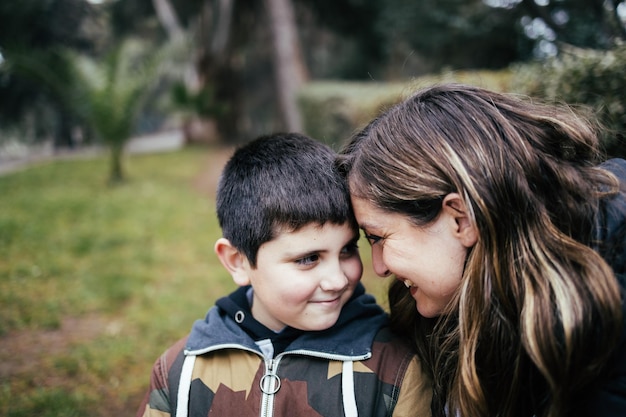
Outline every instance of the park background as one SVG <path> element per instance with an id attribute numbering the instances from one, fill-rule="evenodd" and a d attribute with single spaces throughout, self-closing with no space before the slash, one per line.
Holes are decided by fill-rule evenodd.
<path id="1" fill-rule="evenodd" d="M 618 0 L 245 0 L 24 0 L 0 1 L 0 416 L 133 416 L 149 381 L 151 365 L 164 348 L 187 333 L 194 319 L 201 318 L 216 299 L 235 287 L 211 250 L 219 231 L 214 210 L 214 194 L 219 171 L 235 147 L 263 133 L 285 130 L 304 132 L 338 149 L 349 135 L 381 111 L 420 87 L 441 82 L 462 82 L 549 101 L 568 103 L 598 120 L 605 156 L 626 156 L 626 3 Z M 367 242 L 360 243 L 366 269 L 364 283 L 384 307 L 387 282 L 371 274 Z M 175 138 L 166 146 L 158 145 L 163 137 Z"/>

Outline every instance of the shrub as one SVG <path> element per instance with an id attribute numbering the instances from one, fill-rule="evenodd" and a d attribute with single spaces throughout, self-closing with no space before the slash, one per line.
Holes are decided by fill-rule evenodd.
<path id="1" fill-rule="evenodd" d="M 513 89 L 521 93 L 546 100 L 564 102 L 586 108 L 599 121 L 603 128 L 600 132 L 602 146 L 608 157 L 626 157 L 626 75 L 626 44 L 609 51 L 586 50 L 570 48 L 561 56 L 540 64 L 518 66 L 515 70 Z"/>
<path id="2" fill-rule="evenodd" d="M 477 85 L 499 91 L 509 90 L 511 71 L 503 71 L 444 71 L 438 74 L 419 77 L 411 80 L 392 82 L 360 82 L 318 81 L 310 83 L 301 90 L 299 97 L 299 104 L 303 119 L 305 133 L 338 149 L 355 131 L 363 127 L 381 112 L 410 95 L 414 91 L 429 85 L 446 82 L 454 82 Z"/>
<path id="3" fill-rule="evenodd" d="M 300 93 L 299 104 L 302 113 L 304 124 L 304 129 L 307 134 L 330 145 L 336 149 L 359 128 L 363 127 L 370 120 L 377 115 L 380 110 L 402 99 L 402 91 L 406 88 L 406 84 L 374 82 L 370 83 L 348 82 L 314 82 L 306 86 Z"/>

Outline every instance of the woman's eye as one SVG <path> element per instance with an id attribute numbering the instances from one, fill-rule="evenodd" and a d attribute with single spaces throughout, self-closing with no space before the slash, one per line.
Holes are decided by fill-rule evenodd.
<path id="1" fill-rule="evenodd" d="M 383 239 L 382 237 L 376 235 L 364 233 L 366 238 L 370 244 L 371 245 L 373 245 L 377 243 Z"/>
<path id="2" fill-rule="evenodd" d="M 313 254 L 297 259 L 295 262 L 300 265 L 310 265 L 316 263 L 319 259 L 319 255 L 315 254 Z"/>

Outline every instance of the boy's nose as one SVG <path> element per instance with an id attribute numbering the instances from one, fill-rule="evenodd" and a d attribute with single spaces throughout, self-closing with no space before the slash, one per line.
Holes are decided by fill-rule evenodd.
<path id="1" fill-rule="evenodd" d="M 320 287 L 325 291 L 339 291 L 344 289 L 348 284 L 348 280 L 342 268 L 337 263 L 337 265 L 327 270 L 324 277 L 320 283 Z"/>

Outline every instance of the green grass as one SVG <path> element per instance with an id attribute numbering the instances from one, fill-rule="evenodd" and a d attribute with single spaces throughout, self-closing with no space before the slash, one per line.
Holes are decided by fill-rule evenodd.
<path id="1" fill-rule="evenodd" d="M 212 198 L 193 187 L 193 179 L 211 162 L 209 149 L 190 149 L 179 152 L 127 158 L 129 182 L 110 188 L 106 182 L 108 158 L 48 163 L 0 178 L 0 334 L 7 338 L 26 331 L 44 332 L 59 328 L 65 318 L 99 315 L 105 318 L 105 331 L 96 332 L 92 341 L 66 345 L 66 350 L 50 357 L 37 371 L 4 378 L 0 386 L 0 414 L 9 416 L 30 415 L 75 415 L 70 409 L 81 410 L 103 401 L 135 400 L 148 381 L 150 365 L 166 346 L 187 332 L 193 320 L 202 316 L 217 297 L 233 289 L 234 285 L 213 254 L 211 245 L 219 235 Z M 39 414 L 39 408 L 45 408 L 47 414 Z"/>
<path id="2" fill-rule="evenodd" d="M 220 234 L 214 211 L 213 195 L 193 185 L 197 176 L 208 169 L 219 173 L 213 148 L 193 148 L 171 153 L 127 157 L 126 162 L 130 181 L 117 187 L 107 186 L 108 160 L 105 156 L 87 160 L 60 161 L 48 163 L 0 178 L 0 339 L 32 334 L 41 346 L 22 346 L 14 352 L 0 352 L 0 361 L 9 362 L 18 356 L 26 361 L 39 360 L 38 366 L 15 370 L 7 376 L 0 374 L 0 414 L 8 417 L 31 416 L 133 415 L 147 386 L 152 363 L 167 346 L 187 333 L 194 320 L 203 316 L 214 300 L 236 287 L 213 253 L 213 244 Z M 82 330 L 88 334 L 63 341 L 50 338 L 55 332 L 70 333 L 81 319 L 93 326 Z M 384 282 L 368 275 L 363 281 L 384 302 Z M 361 244 L 366 270 L 370 270 L 367 243 Z"/>
<path id="3" fill-rule="evenodd" d="M 163 295 L 159 290 L 164 284 L 176 286 L 183 276 L 212 278 L 218 266 L 212 256 L 210 241 L 219 233 L 213 218 L 212 201 L 192 189 L 191 178 L 200 171 L 207 156 L 200 152 L 187 151 L 179 153 L 136 157 L 129 160 L 130 179 L 129 183 L 111 188 L 105 184 L 106 159 L 57 162 L 34 168 L 0 179 L 0 250 L 4 255 L 0 263 L 0 320 L 2 333 L 13 329 L 58 327 L 62 316 L 106 311 L 112 313 L 131 306 L 138 301 L 137 293 L 146 298 L 146 305 Z"/>

